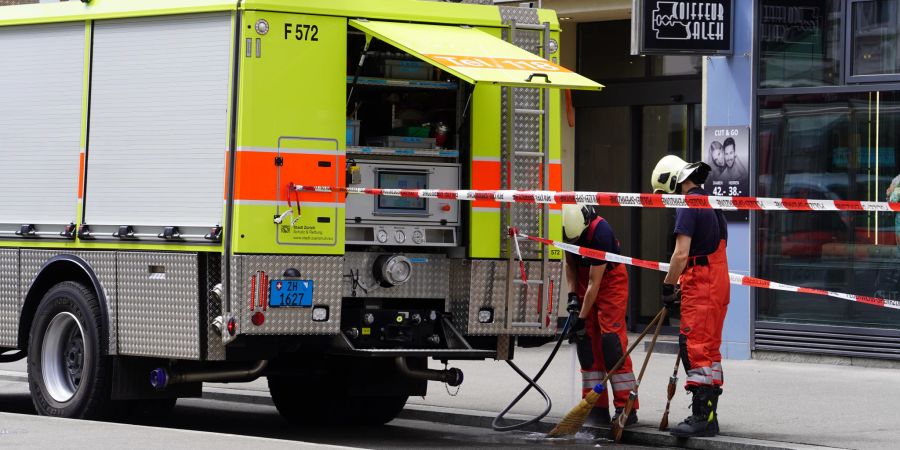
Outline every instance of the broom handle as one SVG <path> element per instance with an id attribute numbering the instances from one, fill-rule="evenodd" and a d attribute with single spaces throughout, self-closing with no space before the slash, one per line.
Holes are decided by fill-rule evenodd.
<path id="1" fill-rule="evenodd" d="M 625 353 L 612 368 L 607 370 L 607 376 L 602 380 L 601 384 L 605 385 L 612 373 L 619 369 L 624 363 L 634 349 L 647 334 L 654 325 L 658 325 L 662 323 L 662 318 L 666 310 L 664 307 L 660 311 L 629 347 Z"/>
<path id="2" fill-rule="evenodd" d="M 615 437 L 615 442 L 618 443 L 620 442 L 625 423 L 633 408 L 634 402 L 637 398 L 639 387 L 651 357 L 661 330 L 662 323 L 663 323 L 668 310 L 663 307 L 657 317 L 659 318 L 656 325 L 655 331 L 638 377 L 624 409 L 618 418 L 618 423 L 612 425 L 616 428 Z"/>
<path id="3" fill-rule="evenodd" d="M 668 427 L 668 416 L 669 414 L 671 401 L 677 388 L 676 384 L 681 355 L 680 351 L 678 351 L 676 359 L 673 374 L 670 378 L 667 388 L 667 401 L 663 416 L 660 422 L 659 431 L 665 431 Z"/>
<path id="4" fill-rule="evenodd" d="M 547 434 L 550 437 L 554 437 L 566 435 L 574 435 L 583 424 L 596 398 L 602 390 L 589 392 L 585 398 L 563 418 L 557 426 Z M 616 371 L 623 364 L 625 360 L 654 325 L 662 323 L 663 308 L 647 326 L 620 358 L 618 362 L 612 367 L 604 378 L 594 388 L 595 390 L 599 386 L 603 387 L 610 377 L 610 373 Z M 589 404 L 588 400 L 592 395 L 594 396 Z"/>

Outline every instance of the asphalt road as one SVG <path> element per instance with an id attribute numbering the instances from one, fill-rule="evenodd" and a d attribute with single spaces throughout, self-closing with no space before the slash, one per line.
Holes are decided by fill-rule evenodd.
<path id="1" fill-rule="evenodd" d="M 0 382 L 0 447 L 57 448 L 89 448 L 93 450 L 131 448 L 181 448 L 194 450 L 202 448 L 314 448 L 324 446 L 339 446 L 384 449 L 423 448 L 524 448 L 550 445 L 561 448 L 586 448 L 615 447 L 609 442 L 598 442 L 583 434 L 570 440 L 549 441 L 527 432 L 496 433 L 488 429 L 456 426 L 422 421 L 396 420 L 383 427 L 306 428 L 291 425 L 281 419 L 274 407 L 199 399 L 182 399 L 169 417 L 139 424 L 105 423 L 40 417 L 36 416 L 25 384 L 20 382 Z M 644 448 L 631 446 L 614 446 L 623 449 Z"/>

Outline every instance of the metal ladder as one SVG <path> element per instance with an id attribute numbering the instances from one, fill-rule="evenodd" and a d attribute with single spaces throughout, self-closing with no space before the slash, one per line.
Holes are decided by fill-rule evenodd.
<path id="1" fill-rule="evenodd" d="M 549 115 L 550 89 L 505 87 L 506 106 L 505 117 L 505 148 L 502 160 L 503 180 L 503 189 L 529 190 L 549 190 L 550 156 Z M 552 312 L 546 310 L 553 294 L 549 268 L 549 247 L 508 234 L 503 247 L 507 253 L 507 281 L 505 327 L 509 332 L 523 333 L 544 331 L 550 326 L 549 316 Z M 502 208 L 502 225 L 520 230 L 526 234 L 549 239 L 549 205 L 506 203 Z M 549 54 L 550 30 L 549 23 L 537 24 L 518 24 L 513 18 L 510 22 L 506 41 L 544 57 Z M 517 257 L 517 246 L 522 249 L 521 255 L 527 262 L 528 279 L 524 281 L 520 274 Z M 533 287 L 538 287 L 535 315 L 529 312 L 534 291 Z M 532 277 L 530 268 L 539 261 L 539 277 Z M 534 35 L 539 36 L 535 44 Z"/>

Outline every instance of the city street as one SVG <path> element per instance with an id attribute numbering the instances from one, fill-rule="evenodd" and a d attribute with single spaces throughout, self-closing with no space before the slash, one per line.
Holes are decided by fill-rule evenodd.
<path id="1" fill-rule="evenodd" d="M 894 425 L 895 400 L 900 394 L 900 387 L 896 383 L 896 368 L 842 366 L 838 360 L 813 364 L 770 360 L 728 361 L 725 368 L 729 382 L 727 401 L 721 403 L 721 436 L 679 442 L 656 430 L 665 402 L 665 389 L 674 355 L 662 353 L 652 358 L 641 391 L 640 422 L 624 440 L 630 444 L 682 446 L 707 449 L 762 448 L 816 448 L 893 449 L 900 435 Z M 204 399 L 182 399 L 170 417 L 143 425 L 155 427 L 154 438 L 166 440 L 167 444 L 188 446 L 196 433 L 215 433 L 217 437 L 199 438 L 205 445 L 225 436 L 236 443 L 244 439 L 268 438 L 261 446 L 295 445 L 300 442 L 373 448 L 469 447 L 527 447 L 550 444 L 531 432 L 495 433 L 489 429 L 490 421 L 525 385 L 504 363 L 493 361 L 453 362 L 466 373 L 466 380 L 458 391 L 431 382 L 427 396 L 411 398 L 400 418 L 381 428 L 298 429 L 284 422 L 271 404 L 265 378 L 248 383 L 205 384 Z M 44 418 L 35 417 L 25 380 L 25 363 L 0 364 L 0 414 L 11 413 L 29 416 L 0 416 L 0 447 L 6 442 L 16 446 L 50 446 L 59 439 L 71 442 L 103 443 L 116 448 L 115 442 L 142 442 L 127 437 L 141 434 L 144 429 L 126 426 L 111 439 L 104 434 L 113 424 L 78 422 L 80 432 L 71 436 L 39 432 L 43 429 L 58 429 Z M 576 374 L 572 349 L 566 344 L 540 382 L 553 400 L 553 409 L 543 424 L 553 424 L 576 402 Z M 547 346 L 534 349 L 517 349 L 515 362 L 527 373 L 535 374 L 551 349 Z M 537 414 L 544 408 L 539 396 L 531 392 L 513 411 L 513 420 Z M 687 416 L 689 398 L 679 390 L 672 402 L 670 425 Z M 597 448 L 585 435 L 576 440 L 553 443 L 565 447 Z M 646 355 L 641 347 L 635 351 L 635 364 L 641 363 Z M 192 434 L 177 434 L 174 429 L 186 430 Z"/>
<path id="2" fill-rule="evenodd" d="M 369 427 L 306 429 L 289 425 L 281 419 L 274 407 L 266 405 L 245 404 L 203 399 L 181 399 L 172 414 L 165 418 L 141 425 L 80 421 L 35 416 L 26 383 L 3 381 L 0 385 L 0 448 L 91 448 L 96 449 L 149 448 L 193 449 L 214 447 L 274 449 L 287 448 L 318 448 L 334 446 L 368 448 L 415 448 L 430 447 L 453 448 L 473 447 L 484 448 L 517 448 L 549 444 L 566 448 L 599 448 L 586 434 L 574 439 L 551 441 L 540 440 L 537 434 L 526 432 L 496 433 L 488 429 L 450 425 L 420 421 L 398 419 L 383 427 Z M 616 446 L 625 449 L 648 448 L 635 446 Z"/>

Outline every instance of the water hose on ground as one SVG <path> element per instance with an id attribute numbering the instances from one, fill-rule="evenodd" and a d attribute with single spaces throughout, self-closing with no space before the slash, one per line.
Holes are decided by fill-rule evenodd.
<path id="1" fill-rule="evenodd" d="M 492 426 L 493 430 L 503 432 L 517 430 L 531 425 L 538 422 L 548 415 L 552 408 L 552 401 L 549 396 L 537 383 L 555 357 L 565 338 L 571 325 L 577 316 L 577 312 L 570 311 L 570 314 L 565 323 L 553 349 L 547 359 L 534 378 L 531 378 L 514 363 L 509 360 L 505 362 L 521 377 L 525 380 L 528 384 L 518 395 L 492 422 Z M 546 405 L 545 409 L 538 415 L 528 420 L 511 425 L 499 425 L 499 422 L 505 420 L 505 416 L 532 388 L 536 389 L 539 394 L 543 397 Z"/>

